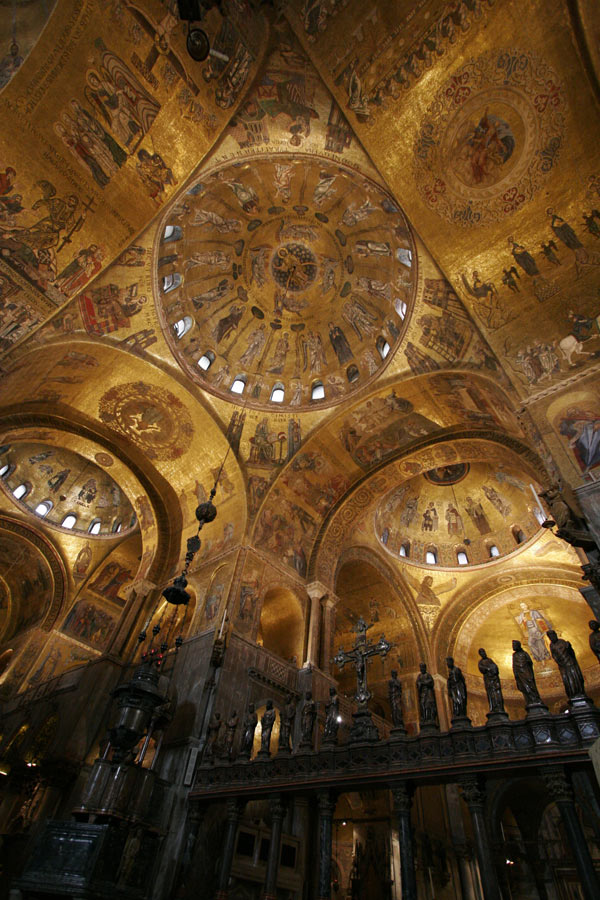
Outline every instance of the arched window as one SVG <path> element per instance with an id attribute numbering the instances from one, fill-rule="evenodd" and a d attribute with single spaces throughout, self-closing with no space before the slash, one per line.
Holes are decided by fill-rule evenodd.
<path id="1" fill-rule="evenodd" d="M 381 335 L 377 340 L 376 347 L 382 359 L 386 358 L 390 351 L 390 346 L 387 340 Z"/>
<path id="2" fill-rule="evenodd" d="M 230 391 L 236 394 L 242 394 L 244 391 L 246 386 L 247 380 L 245 375 L 239 375 L 235 377 L 235 378 L 231 386 Z"/>
<path id="3" fill-rule="evenodd" d="M 205 371 L 209 369 L 215 359 L 215 355 L 212 351 L 208 350 L 200 357 L 197 364 L 201 369 Z"/>
<path id="4" fill-rule="evenodd" d="M 457 561 L 459 565 L 468 565 L 469 561 L 466 552 L 463 550 L 458 550 L 457 553 Z"/>
<path id="5" fill-rule="evenodd" d="M 45 517 L 52 508 L 53 504 L 51 500 L 48 499 L 41 502 L 36 506 L 34 511 L 37 515 L 41 517 Z"/>
<path id="6" fill-rule="evenodd" d="M 171 225 L 167 225 L 163 234 L 163 238 L 162 239 L 164 243 L 176 241 L 182 239 L 182 230 L 180 226 Z"/>
<path id="7" fill-rule="evenodd" d="M 119 533 L 122 529 L 122 520 L 118 517 L 113 523 L 111 529 L 112 533 Z"/>
<path id="8" fill-rule="evenodd" d="M 311 400 L 319 400 L 325 398 L 325 392 L 323 384 L 321 381 L 316 381 L 312 383 L 311 396 Z"/>
<path id="9" fill-rule="evenodd" d="M 135 513 L 134 513 L 131 518 L 129 526 L 129 528 L 133 528 L 136 524 L 136 520 L 137 521 Z"/>
<path id="10" fill-rule="evenodd" d="M 437 548 L 431 547 L 426 550 L 425 558 L 425 562 L 430 565 L 437 565 L 438 559 L 437 552 Z"/>
<path id="11" fill-rule="evenodd" d="M 67 514 L 61 523 L 61 526 L 66 529 L 71 529 L 75 526 L 77 519 L 77 515 L 71 513 Z"/>
<path id="12" fill-rule="evenodd" d="M 352 383 L 358 380 L 360 374 L 357 366 L 353 364 L 348 367 L 346 371 L 347 377 L 349 382 Z"/>
<path id="13" fill-rule="evenodd" d="M 270 398 L 271 402 L 278 403 L 283 403 L 285 394 L 285 392 L 283 384 L 278 382 L 274 386 L 272 390 Z"/>
<path id="14" fill-rule="evenodd" d="M 92 535 L 96 535 L 100 533 L 101 527 L 101 520 L 98 518 L 93 519 L 88 528 L 88 533 Z"/>
<path id="15" fill-rule="evenodd" d="M 7 477 L 11 470 L 11 466 L 8 464 L 4 464 L 0 469 L 0 478 L 4 478 L 3 479 Z"/>
<path id="16" fill-rule="evenodd" d="M 410 541 L 404 541 L 400 546 L 399 550 L 399 554 L 401 557 L 408 558 L 410 557 Z"/>
<path id="17" fill-rule="evenodd" d="M 515 542 L 518 544 L 524 543 L 527 539 L 525 534 L 521 527 L 517 525 L 512 527 L 512 532 Z"/>
<path id="18" fill-rule="evenodd" d="M 193 318 L 190 316 L 186 316 L 174 323 L 172 327 L 175 333 L 176 338 L 179 340 L 192 328 L 193 322 Z"/>
<path id="19" fill-rule="evenodd" d="M 182 280 L 182 276 L 178 273 L 172 273 L 167 275 L 163 276 L 162 290 L 165 294 L 175 289 L 181 285 Z"/>
<path id="20" fill-rule="evenodd" d="M 31 486 L 26 483 L 22 483 L 15 488 L 12 492 L 15 499 L 20 500 L 24 498 L 31 490 Z"/>
<path id="21" fill-rule="evenodd" d="M 394 303 L 395 309 L 398 314 L 403 321 L 406 317 L 407 311 L 407 303 L 400 298 L 396 298 Z"/>
<path id="22" fill-rule="evenodd" d="M 536 506 L 533 510 L 534 515 L 540 525 L 543 525 L 547 518 L 546 514 L 544 512 L 541 508 Z"/>
<path id="23" fill-rule="evenodd" d="M 500 556 L 500 552 L 498 547 L 494 544 L 493 544 L 488 547 L 488 549 L 490 558 L 495 558 Z"/>

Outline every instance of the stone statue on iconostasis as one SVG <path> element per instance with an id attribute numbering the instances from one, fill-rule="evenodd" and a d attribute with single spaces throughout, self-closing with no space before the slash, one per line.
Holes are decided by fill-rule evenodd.
<path id="1" fill-rule="evenodd" d="M 487 715 L 488 721 L 495 719 L 507 719 L 508 717 L 504 707 L 504 703 L 498 665 L 488 656 L 484 648 L 480 648 L 478 652 L 481 658 L 478 663 L 479 670 L 483 676 L 484 684 L 488 700 L 489 708 Z"/>

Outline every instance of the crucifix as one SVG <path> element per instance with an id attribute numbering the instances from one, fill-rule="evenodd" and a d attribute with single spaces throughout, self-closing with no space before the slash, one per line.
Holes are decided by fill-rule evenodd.
<path id="1" fill-rule="evenodd" d="M 371 714 L 368 708 L 368 702 L 372 696 L 367 686 L 367 661 L 371 656 L 380 655 L 383 659 L 391 649 L 393 645 L 382 635 L 377 643 L 368 643 L 367 638 L 367 630 L 373 626 L 367 624 L 361 616 L 353 629 L 357 635 L 354 646 L 351 650 L 346 651 L 341 648 L 332 661 L 341 671 L 347 663 L 352 663 L 356 669 L 357 681 L 357 690 L 354 698 L 358 706 L 357 712 L 353 713 L 354 722 L 350 734 L 350 741 L 373 740 L 379 740 L 378 730 L 371 720 Z"/>

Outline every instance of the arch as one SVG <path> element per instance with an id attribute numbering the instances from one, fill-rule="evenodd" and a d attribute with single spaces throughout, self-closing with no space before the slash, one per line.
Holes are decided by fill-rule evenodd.
<path id="1" fill-rule="evenodd" d="M 297 665 L 301 664 L 304 646 L 304 614 L 303 605 L 294 591 L 287 587 L 279 586 L 274 586 L 267 589 L 264 595 L 259 622 L 258 634 L 262 641 L 264 647 L 289 662 L 293 662 Z"/>
<path id="2" fill-rule="evenodd" d="M 357 561 L 376 570 L 380 575 L 392 588 L 399 599 L 409 618 L 412 633 L 415 637 L 419 653 L 424 661 L 429 658 L 428 643 L 428 637 L 419 610 L 412 593 L 400 573 L 396 570 L 379 554 L 370 547 L 359 545 L 347 548 L 341 553 L 334 571 L 332 581 L 332 590 L 336 584 L 339 572 L 343 565 L 350 561 Z"/>
<path id="3" fill-rule="evenodd" d="M 330 656 L 340 646 L 346 649 L 353 645 L 356 636 L 355 627 L 359 616 L 374 627 L 368 631 L 368 639 L 376 641 L 382 633 L 393 646 L 386 658 L 378 656 L 373 659 L 368 671 L 368 685 L 373 697 L 373 708 L 390 717 L 388 681 L 392 670 L 397 670 L 404 687 L 403 698 L 406 704 L 407 724 L 411 731 L 416 725 L 416 706 L 408 702 L 413 700 L 414 678 L 423 657 L 416 630 L 412 628 L 408 605 L 404 601 L 402 592 L 397 589 L 397 579 L 388 579 L 383 568 L 375 564 L 372 556 L 357 548 L 358 552 L 346 553 L 336 573 L 335 589 L 338 600 L 336 609 L 335 632 L 331 647 L 323 646 L 323 656 Z M 352 666 L 339 670 L 334 667 L 331 674 L 339 681 L 339 692 L 351 697 L 356 688 L 356 674 Z"/>
<path id="4" fill-rule="evenodd" d="M 60 615 L 65 601 L 68 584 L 64 564 L 60 553 L 50 540 L 31 527 L 6 515 L 0 515 L 0 533 L 3 532 L 23 546 L 25 553 L 37 551 L 43 559 L 50 572 L 52 580 L 51 593 L 44 609 L 40 611 L 37 624 L 44 631 L 50 631 Z M 10 572 L 6 574 L 4 582 L 9 591 L 9 615 L 3 629 L 2 639 L 5 641 L 18 633 L 19 629 L 23 627 L 23 611 L 19 609 L 19 602 L 15 593 L 16 585 L 10 582 L 13 575 L 17 578 L 19 587 L 22 588 L 23 582 L 18 576 L 18 567 L 11 565 Z"/>
<path id="5" fill-rule="evenodd" d="M 352 408 L 329 419 L 303 443 L 303 453 L 329 458 L 332 446 L 346 457 L 343 490 L 331 490 L 325 465 L 307 502 L 313 507 L 302 530 L 296 529 L 303 556 L 307 559 L 307 575 L 328 585 L 340 547 L 339 539 L 324 556 L 324 545 L 337 529 L 334 521 L 342 507 L 362 495 L 374 494 L 379 479 L 372 478 L 395 461 L 429 460 L 424 471 L 432 467 L 431 459 L 440 458 L 440 464 L 455 459 L 464 446 L 495 447 L 518 460 L 520 466 L 536 481 L 545 470 L 541 460 L 528 444 L 517 418 L 514 407 L 503 389 L 485 376 L 454 370 L 450 373 L 433 373 L 401 379 L 395 378 L 367 394 Z M 294 478 L 287 480 L 286 468 L 295 465 L 297 460 L 291 459 L 272 483 L 262 501 L 253 525 L 254 539 L 261 538 L 270 516 L 281 515 L 282 502 L 296 505 L 293 486 Z M 283 560 L 293 568 L 293 554 L 300 549 L 291 545 Z M 262 542 L 267 553 L 272 553 L 268 539 Z M 376 427 L 372 426 L 373 410 L 377 410 Z M 339 522 L 340 530 L 347 530 L 346 520 Z M 431 418 L 431 404 L 436 408 L 435 419 Z M 468 391 L 468 401 L 460 398 Z M 280 547 L 275 553 L 281 559 Z"/>
<path id="6" fill-rule="evenodd" d="M 576 612 L 583 629 L 580 651 L 585 643 L 586 625 L 589 610 L 579 590 L 581 584 L 578 566 L 554 565 L 538 566 L 523 566 L 498 580 L 494 566 L 485 576 L 455 595 L 447 605 L 443 606 L 431 634 L 432 655 L 441 671 L 446 657 L 451 654 L 462 669 L 467 672 L 467 650 L 475 640 L 476 634 L 469 635 L 469 629 L 476 626 L 479 620 L 474 614 L 487 604 L 489 608 L 486 618 L 510 607 L 517 608 L 510 614 L 515 628 L 506 634 L 506 647 L 497 662 L 500 667 L 506 699 L 520 700 L 520 695 L 512 683 L 510 639 L 523 639 L 523 646 L 527 649 L 526 625 L 519 625 L 516 617 L 521 603 L 533 596 L 544 597 L 536 602 L 543 607 L 548 603 L 566 605 L 571 600 L 578 605 L 571 610 L 571 617 Z M 581 657 L 580 662 L 586 679 L 600 684 L 600 676 L 590 656 L 589 667 Z M 548 700 L 562 693 L 559 685 L 551 680 L 548 685 L 538 683 L 541 693 L 545 692 Z M 483 685 L 478 674 L 476 680 L 467 684 L 476 692 L 483 693 Z M 568 626 L 564 629 L 566 637 L 574 639 L 578 637 Z M 558 627 L 560 623 L 552 620 L 552 624 Z M 586 645 L 584 653 L 590 652 Z"/>
<path id="7" fill-rule="evenodd" d="M 85 392 L 77 391 L 70 402 L 56 401 L 51 405 L 31 395 L 31 388 L 23 383 L 22 372 L 29 364 L 37 371 L 47 371 L 64 357 L 65 349 L 87 353 L 97 344 L 84 340 L 53 342 L 20 357 L 20 371 L 11 373 L 5 379 L 5 396 L 10 396 L 12 402 L 0 409 L 0 422 L 4 430 L 31 429 L 50 429 L 99 445 L 97 449 L 106 452 L 134 478 L 138 487 L 130 489 L 130 495 L 138 512 L 138 499 L 148 507 L 148 515 L 140 515 L 140 525 L 144 543 L 143 578 L 160 584 L 185 552 L 180 536 L 183 514 L 178 485 L 174 485 L 166 465 L 149 454 L 136 452 L 135 444 L 114 427 L 110 419 L 100 420 L 91 416 L 84 407 Z M 200 453 L 206 439 L 212 440 L 217 453 L 224 457 L 228 445 L 221 425 L 198 392 L 182 375 L 168 376 L 182 386 L 176 397 L 183 403 L 194 402 L 194 426 L 189 435 L 189 452 L 204 460 L 196 475 L 208 491 L 214 480 L 210 460 Z M 162 362 L 152 365 L 121 348 L 114 347 L 107 343 L 102 349 L 101 365 L 95 368 L 95 375 L 101 378 L 104 372 L 118 373 L 124 382 L 149 384 L 161 390 L 166 377 Z M 226 474 L 235 486 L 233 495 L 239 508 L 236 517 L 241 535 L 246 525 L 246 496 L 242 486 L 241 470 L 235 458 L 230 455 L 226 465 Z M 219 490 L 216 501 L 217 507 L 222 496 Z M 24 409 L 22 400 L 30 396 Z M 150 530 L 144 525 L 145 520 L 150 522 Z"/>

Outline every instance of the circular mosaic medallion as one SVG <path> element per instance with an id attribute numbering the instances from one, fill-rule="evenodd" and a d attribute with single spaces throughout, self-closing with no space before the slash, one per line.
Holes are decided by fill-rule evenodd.
<path id="1" fill-rule="evenodd" d="M 443 486 L 454 485 L 463 479 L 468 473 L 470 468 L 469 463 L 458 463 L 441 466 L 424 473 L 424 478 L 432 484 Z"/>
<path id="2" fill-rule="evenodd" d="M 543 60 L 520 51 L 500 50 L 494 54 L 469 62 L 440 89 L 422 121 L 415 147 L 414 176 L 421 194 L 429 207 L 454 223 L 465 226 L 488 224 L 511 214 L 532 198 L 556 163 L 563 143 L 566 103 L 558 77 Z"/>
<path id="3" fill-rule="evenodd" d="M 284 289 L 296 292 L 306 290 L 314 282 L 317 272 L 317 261 L 314 253 L 304 245 L 295 243 L 288 243 L 276 249 L 272 255 L 271 268 L 274 279 Z"/>
<path id="4" fill-rule="evenodd" d="M 337 404 L 375 379 L 387 365 L 400 345 L 410 316 L 416 281 L 416 250 L 406 219 L 392 197 L 364 176 L 328 160 L 281 155 L 256 159 L 252 163 L 228 165 L 204 175 L 164 218 L 156 250 L 157 306 L 170 347 L 187 374 L 220 397 L 254 407 L 273 410 L 274 395 L 281 406 L 299 409 Z"/>
<path id="5" fill-rule="evenodd" d="M 161 388 L 141 382 L 137 382 L 114 386 L 100 399 L 99 414 L 101 420 L 144 449 L 147 456 L 154 459 L 175 459 L 183 455 L 189 447 L 193 433 L 192 421 L 188 410 L 175 395 Z"/>

